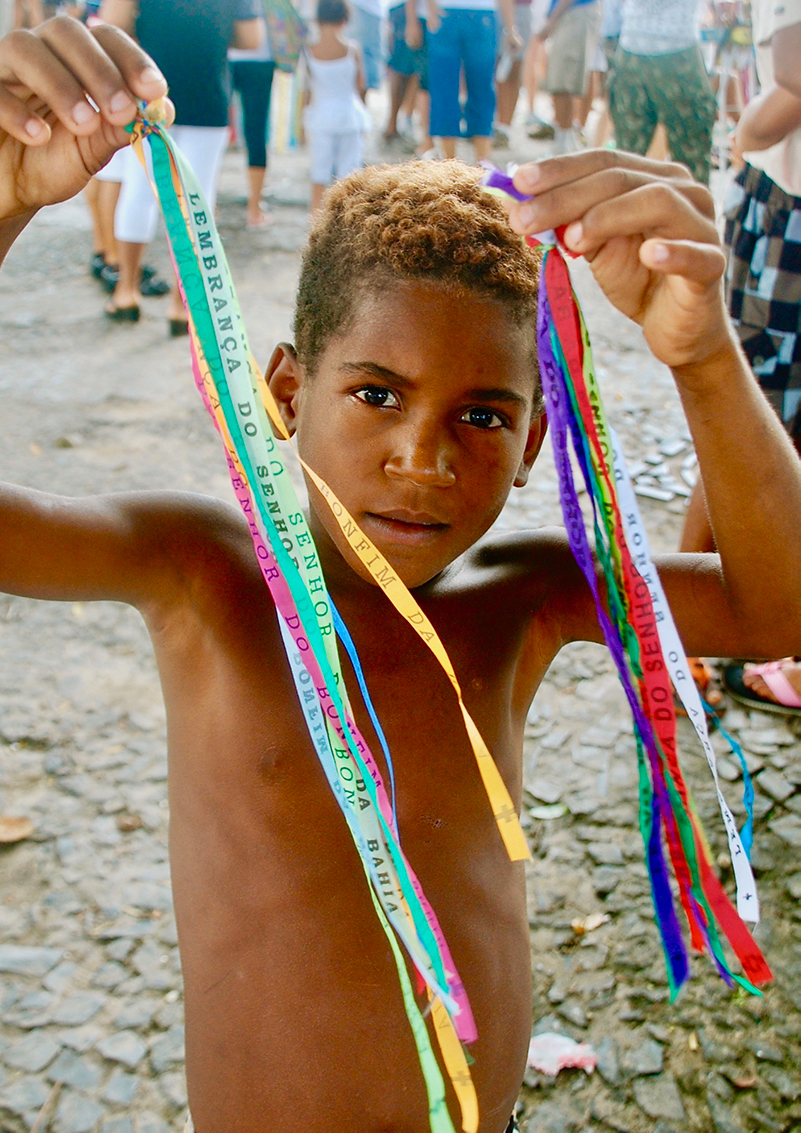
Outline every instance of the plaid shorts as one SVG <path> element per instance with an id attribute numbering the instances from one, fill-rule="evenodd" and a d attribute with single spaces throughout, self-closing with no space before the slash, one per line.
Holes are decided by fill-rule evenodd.
<path id="1" fill-rule="evenodd" d="M 725 241 L 729 255 L 726 280 L 729 310 L 756 378 L 771 404 L 794 440 L 801 440 L 801 197 L 793 197 L 782 190 L 762 171 L 747 164 L 732 184 L 725 210 L 726 218 Z"/>

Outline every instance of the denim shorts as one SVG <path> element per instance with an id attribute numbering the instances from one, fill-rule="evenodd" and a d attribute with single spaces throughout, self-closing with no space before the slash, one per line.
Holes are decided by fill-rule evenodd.
<path id="1" fill-rule="evenodd" d="M 405 4 L 402 3 L 390 9 L 389 16 L 391 35 L 391 51 L 387 63 L 389 68 L 402 75 L 409 76 L 418 73 L 421 90 L 428 90 L 427 36 L 425 19 L 420 18 L 423 34 L 422 48 L 415 50 L 410 49 L 405 41 L 406 17 Z"/>
<path id="2" fill-rule="evenodd" d="M 444 9 L 439 30 L 428 35 L 429 69 L 429 87 L 431 98 L 431 134 L 436 137 L 491 136 L 495 106 L 494 75 L 497 41 L 495 10 Z M 459 100 L 460 74 L 463 66 L 467 96 L 463 111 Z M 461 127 L 462 116 L 465 120 L 465 131 Z"/>

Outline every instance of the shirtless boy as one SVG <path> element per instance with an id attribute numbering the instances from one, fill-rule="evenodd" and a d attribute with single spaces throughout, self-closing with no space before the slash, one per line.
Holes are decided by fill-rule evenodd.
<path id="1" fill-rule="evenodd" d="M 125 601 L 139 608 L 152 634 L 168 709 L 172 873 L 185 983 L 188 1095 L 198 1133 L 426 1133 L 429 1127 L 424 1087 L 389 948 L 374 913 L 356 852 L 306 735 L 272 606 L 242 516 L 219 501 L 167 491 L 68 500 L 9 485 L 0 491 L 0 589 L 43 599 Z M 513 485 L 524 485 L 546 427 L 538 409 L 532 313 L 537 280 L 532 262 L 495 201 L 475 189 L 474 172 L 446 163 L 363 172 L 334 188 L 314 236 L 300 287 L 295 348 L 279 345 L 267 368 L 273 392 L 307 462 L 324 478 L 410 587 L 444 639 L 472 712 L 516 803 L 520 804 L 522 738 L 527 709 L 549 663 L 563 642 L 601 639 L 593 604 L 560 530 L 513 536 L 486 534 Z M 743 360 L 725 315 L 720 285 L 723 266 L 709 194 L 677 167 L 604 152 L 587 152 L 520 168 L 515 182 L 535 200 L 510 212 L 516 233 L 568 224 L 567 243 L 586 256 L 610 300 L 641 324 L 654 355 L 672 367 L 700 457 L 719 556 L 670 556 L 659 566 L 687 650 L 727 656 L 798 653 L 801 628 L 801 467 Z M 433 657 L 355 564 L 314 493 L 310 519 L 330 590 L 355 640 L 394 758 L 402 842 L 442 925 L 474 1009 L 479 1037 L 471 1050 L 483 1133 L 504 1133 L 521 1084 L 531 1024 L 530 959 L 522 864 L 510 864 L 490 812 L 451 688 Z M 139 49 L 118 31 L 58 20 L 0 43 L 0 231 L 3 253 L 38 208 L 76 193 L 127 137 L 122 127 L 135 111 L 118 92 L 157 99 L 165 87 Z M 72 113 L 84 91 L 100 109 L 84 122 Z M 358 698 L 355 717 L 372 744 L 375 737 Z"/>

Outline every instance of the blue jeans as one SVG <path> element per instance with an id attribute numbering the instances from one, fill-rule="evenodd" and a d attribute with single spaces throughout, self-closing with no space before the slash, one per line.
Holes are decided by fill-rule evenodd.
<path id="1" fill-rule="evenodd" d="M 428 35 L 429 67 L 429 85 L 431 100 L 431 135 L 437 137 L 459 137 L 462 133 L 461 125 L 462 113 L 459 97 L 461 70 L 464 66 L 467 95 L 464 111 L 467 137 L 491 137 L 495 105 L 494 75 L 497 41 L 495 10 L 445 9 L 438 32 Z"/>

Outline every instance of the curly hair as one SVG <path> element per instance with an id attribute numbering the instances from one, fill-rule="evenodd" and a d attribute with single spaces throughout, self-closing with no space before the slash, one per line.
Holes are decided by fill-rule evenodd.
<path id="1" fill-rule="evenodd" d="M 377 284 L 408 280 L 432 282 L 452 290 L 469 291 L 505 304 L 515 326 L 532 326 L 532 369 L 539 388 L 534 332 L 540 258 L 512 232 L 501 203 L 479 186 L 480 171 L 460 162 L 417 162 L 376 166 L 357 171 L 335 185 L 327 192 L 303 256 L 294 317 L 295 344 L 300 362 L 311 376 L 330 340 L 346 328 L 355 311 L 360 292 Z"/>

